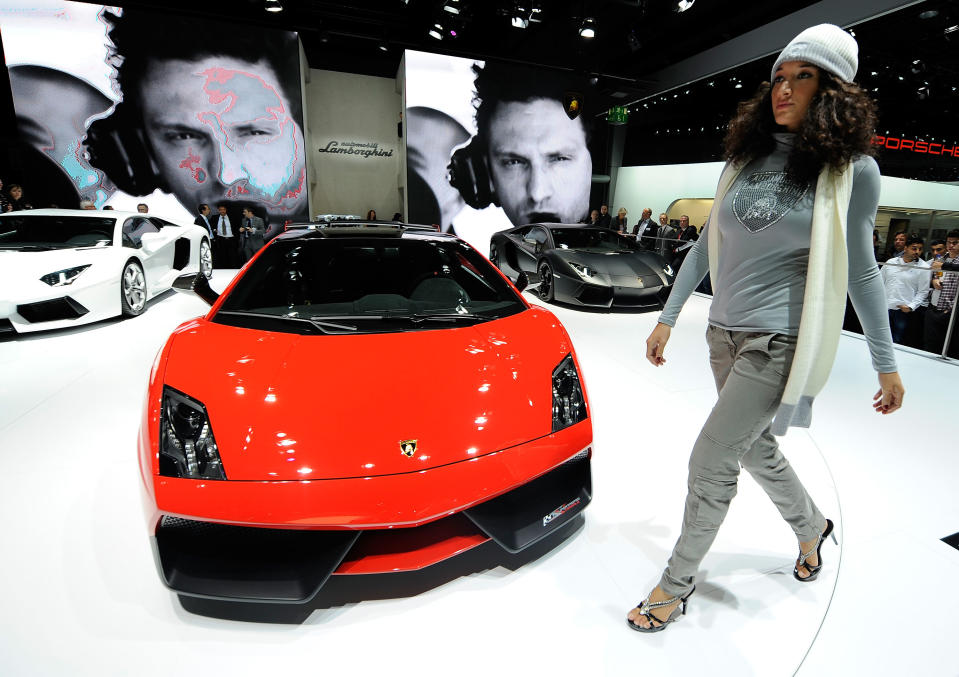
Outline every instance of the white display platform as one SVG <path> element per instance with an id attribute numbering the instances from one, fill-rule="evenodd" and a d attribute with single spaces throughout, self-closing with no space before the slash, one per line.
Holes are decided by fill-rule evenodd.
<path id="1" fill-rule="evenodd" d="M 691 298 L 667 347 L 667 365 L 656 370 L 644 360 L 644 343 L 657 314 L 583 312 L 552 306 L 574 339 L 589 392 L 594 424 L 594 499 L 576 533 L 539 558 L 508 558 L 485 546 L 449 564 L 408 575 L 335 579 L 316 606 L 296 619 L 289 608 L 256 613 L 235 610 L 232 619 L 191 613 L 160 583 L 151 554 L 141 507 L 135 445 L 146 381 L 155 354 L 175 325 L 205 311 L 202 300 L 172 292 L 153 302 L 141 318 L 0 341 L 0 579 L 0 671 L 1 675 L 245 675 L 249 674 L 552 675 L 616 674 L 823 675 L 952 674 L 955 610 L 959 605 L 959 552 L 938 540 L 959 530 L 959 456 L 951 428 L 957 417 L 959 367 L 904 351 L 898 355 L 907 390 L 905 410 L 882 418 L 869 405 L 877 387 L 863 340 L 843 336 L 833 377 L 815 405 L 813 428 L 790 432 L 782 447 L 825 514 L 835 520 L 841 545 L 823 546 L 824 570 L 817 582 L 801 585 L 790 576 L 798 545 L 767 498 L 744 472 L 736 500 L 703 567 L 687 616 L 656 636 L 629 631 L 624 615 L 655 584 L 679 530 L 689 449 L 715 397 L 703 337 L 708 300 Z M 213 287 L 224 288 L 231 271 L 217 271 Z M 206 605 L 205 614 L 224 612 Z"/>

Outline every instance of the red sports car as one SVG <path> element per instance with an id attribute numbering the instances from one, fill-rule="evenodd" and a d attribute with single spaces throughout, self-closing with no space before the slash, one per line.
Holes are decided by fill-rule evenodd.
<path id="1" fill-rule="evenodd" d="M 479 253 L 455 237 L 407 226 L 353 223 L 287 232 L 262 249 L 219 298 L 200 276 L 186 283 L 214 306 L 206 316 L 181 325 L 166 342 L 152 370 L 138 447 L 156 561 L 165 585 L 180 594 L 218 599 L 306 602 L 331 576 L 416 570 L 447 559 L 492 539 L 510 553 L 520 551 L 567 523 L 589 503 L 592 431 L 586 394 L 570 338 L 554 314 L 529 305 L 513 285 Z"/>

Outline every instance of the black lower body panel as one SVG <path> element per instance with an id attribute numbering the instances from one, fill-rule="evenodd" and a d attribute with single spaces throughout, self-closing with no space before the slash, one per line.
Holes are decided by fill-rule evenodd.
<path id="1" fill-rule="evenodd" d="M 22 304 L 17 307 L 17 312 L 30 323 L 75 319 L 87 314 L 89 310 L 70 296 L 28 304 Z"/>
<path id="2" fill-rule="evenodd" d="M 245 527 L 164 516 L 159 522 L 153 542 L 155 558 L 162 578 L 168 587 L 178 594 L 224 601 L 290 603 L 302 603 L 310 601 L 348 556 L 361 535 L 367 533 L 364 542 L 372 548 L 379 530 L 315 530 Z M 459 520 L 471 530 L 479 530 L 508 552 L 515 553 L 525 549 L 569 523 L 591 500 L 591 449 L 587 449 L 538 478 L 507 493 L 444 519 Z M 425 527 L 412 527 L 425 541 L 415 547 L 427 545 L 438 522 L 431 522 Z"/>
<path id="3" fill-rule="evenodd" d="M 155 540 L 157 561 L 166 584 L 177 593 L 214 599 L 301 603 L 310 600 L 338 566 L 359 536 L 361 531 L 320 531 L 267 529 L 202 522 L 164 516 L 158 527 Z"/>
<path id="4" fill-rule="evenodd" d="M 590 450 L 586 450 L 569 461 L 538 478 L 508 493 L 463 511 L 477 526 L 503 548 L 512 553 L 519 552 L 540 540 L 568 522 L 585 508 L 591 500 Z"/>

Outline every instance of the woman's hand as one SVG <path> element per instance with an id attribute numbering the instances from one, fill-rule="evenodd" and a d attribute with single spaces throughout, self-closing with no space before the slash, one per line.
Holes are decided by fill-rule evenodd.
<path id="1" fill-rule="evenodd" d="M 904 387 L 897 371 L 888 373 L 879 373 L 878 377 L 880 386 L 880 390 L 874 395 L 874 400 L 873 405 L 876 412 L 883 414 L 891 414 L 902 406 L 904 394 Z"/>
<path id="2" fill-rule="evenodd" d="M 662 323 L 658 323 L 646 341 L 647 348 L 646 357 L 654 366 L 661 366 L 667 361 L 663 355 L 665 346 L 670 337 L 671 331 L 671 327 Z"/>

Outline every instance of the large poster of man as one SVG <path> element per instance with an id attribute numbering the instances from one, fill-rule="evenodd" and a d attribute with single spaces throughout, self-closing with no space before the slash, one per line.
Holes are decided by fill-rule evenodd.
<path id="1" fill-rule="evenodd" d="M 109 204 L 119 209 L 132 209 L 145 202 L 151 211 L 169 216 L 197 216 L 199 205 L 224 206 L 239 226 L 242 208 L 249 207 L 277 231 L 286 220 L 309 218 L 298 43 L 294 33 L 179 17 L 169 13 L 50 0 L 6 3 L 0 10 L 0 26 L 21 135 L 58 166 L 76 189 L 75 200 L 89 199 L 99 208 Z"/>
<path id="2" fill-rule="evenodd" d="M 443 230 L 452 231 L 484 252 L 488 250 L 490 235 L 495 231 L 534 222 L 580 222 L 588 215 L 593 163 L 590 148 L 592 118 L 583 108 L 583 84 L 576 76 L 550 70 L 407 51 L 405 61 L 409 219 L 414 222 L 439 224 Z"/>

